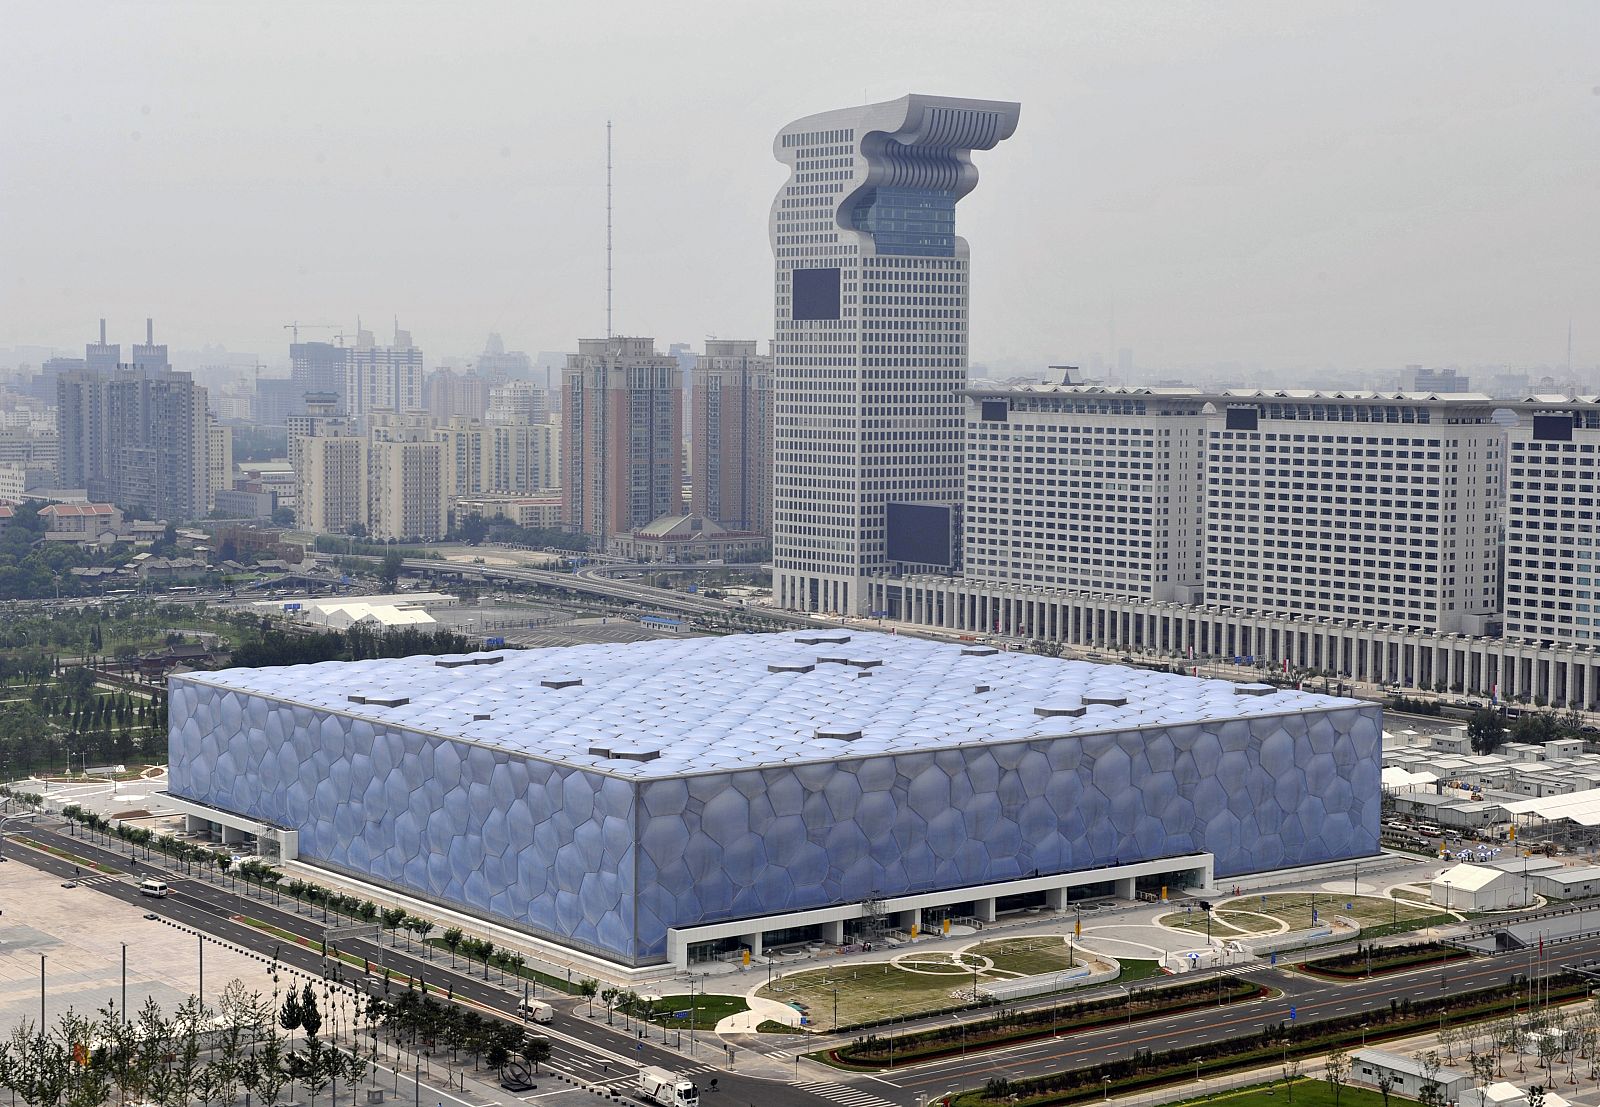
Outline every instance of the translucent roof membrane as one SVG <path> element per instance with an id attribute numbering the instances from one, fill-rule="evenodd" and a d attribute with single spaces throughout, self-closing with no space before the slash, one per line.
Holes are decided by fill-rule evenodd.
<path id="1" fill-rule="evenodd" d="M 441 658 L 432 656 L 186 674 L 179 678 L 490 745 L 502 749 L 637 779 L 1016 740 L 1272 715 L 1351 703 L 1320 695 L 1018 653 L 977 651 L 966 645 L 856 631 L 828 634 L 812 631 L 509 651 Z"/>

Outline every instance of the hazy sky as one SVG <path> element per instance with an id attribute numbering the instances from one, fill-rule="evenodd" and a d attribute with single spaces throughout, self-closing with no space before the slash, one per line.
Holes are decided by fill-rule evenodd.
<path id="1" fill-rule="evenodd" d="M 518 2 L 112 3 L 5 0 L 0 22 L 0 344 L 82 345 L 103 313 L 121 342 L 140 340 L 144 315 L 156 316 L 159 341 L 283 354 L 287 320 L 363 320 L 382 335 L 396 314 L 430 356 L 476 352 L 493 329 L 514 349 L 562 349 L 603 330 L 604 120 L 616 120 L 616 330 L 699 344 L 705 336 L 770 336 L 768 207 L 785 174 L 770 152 L 776 129 L 804 114 L 915 91 L 1021 100 L 1015 138 L 978 158 L 981 184 L 958 208 L 958 228 L 973 246 L 973 360 L 1078 361 L 1127 345 L 1140 365 L 1193 365 L 1228 360 L 1287 367 L 1562 362 L 1571 319 L 1577 365 L 1600 360 L 1600 3 L 1012 3 Z"/>

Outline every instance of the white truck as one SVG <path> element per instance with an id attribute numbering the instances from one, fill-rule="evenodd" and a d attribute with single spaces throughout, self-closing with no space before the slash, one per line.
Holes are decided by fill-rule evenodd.
<path id="1" fill-rule="evenodd" d="M 529 1021 L 539 1024 L 548 1024 L 552 1022 L 554 1017 L 554 1008 L 546 1002 L 531 999 L 519 1000 L 519 1013 Z"/>
<path id="2" fill-rule="evenodd" d="M 639 1075 L 639 1095 L 647 1101 L 665 1107 L 698 1107 L 698 1089 L 694 1083 L 661 1068 L 641 1068 Z"/>

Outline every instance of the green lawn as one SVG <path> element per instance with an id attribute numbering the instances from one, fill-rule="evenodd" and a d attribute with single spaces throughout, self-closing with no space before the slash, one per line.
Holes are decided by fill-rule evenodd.
<path id="1" fill-rule="evenodd" d="M 1121 958 L 1120 963 L 1122 970 L 1116 981 L 1124 984 L 1163 975 L 1160 962 L 1152 959 L 1143 959 Z"/>
<path id="2" fill-rule="evenodd" d="M 903 971 L 886 962 L 881 963 L 812 970 L 787 975 L 760 989 L 758 994 L 791 1005 L 798 1003 L 808 1008 L 811 1029 L 830 1030 L 834 1027 L 835 987 L 837 991 L 839 1025 L 845 1025 L 959 1006 L 963 1001 L 950 994 L 964 987 L 971 990 L 971 972 L 957 973 L 954 964 L 949 964 L 949 971 L 931 975 Z"/>
<path id="3" fill-rule="evenodd" d="M 978 984 L 1057 971 L 1069 967 L 1065 935 L 1044 935 L 1035 937 L 998 939 L 967 948 L 958 964 L 953 953 L 931 952 L 920 956 L 906 955 L 904 959 L 923 971 L 906 971 L 886 962 L 813 970 L 785 975 L 759 991 L 759 995 L 792 1005 L 805 1005 L 811 1030 L 828 1031 L 834 1028 L 835 989 L 837 993 L 838 1025 L 848 1025 L 959 1007 L 970 1003 L 974 962 L 965 959 L 966 954 L 978 953 L 994 960 L 994 969 L 978 971 Z M 1124 959 L 1121 980 L 1136 980 L 1157 975 L 1160 966 L 1153 960 Z"/>
<path id="4" fill-rule="evenodd" d="M 1196 1107 L 1201 1104 L 1229 1107 L 1335 1107 L 1335 1097 L 1331 1088 L 1321 1079 L 1302 1078 L 1286 1090 L 1279 1081 L 1180 1101 L 1175 1107 Z M 1337 1107 L 1384 1107 L 1384 1099 L 1379 1092 L 1367 1088 L 1346 1085 L 1338 1092 Z M 1414 1101 L 1391 1092 L 1388 1101 L 1388 1107 L 1411 1107 Z"/>
<path id="5" fill-rule="evenodd" d="M 648 1018 L 651 1022 L 668 1027 L 687 1029 L 692 1025 L 700 1029 L 710 1029 L 723 1018 L 748 1011 L 750 1006 L 742 996 L 696 994 L 692 995 L 667 995 L 654 1003 L 654 1013 Z M 686 1015 L 681 1018 L 674 1017 L 676 1012 L 693 1012 L 693 1017 Z"/>
<path id="6" fill-rule="evenodd" d="M 996 970 L 1025 976 L 1046 974 L 1068 968 L 1081 963 L 1082 958 L 1072 954 L 1065 935 L 1046 935 L 1035 937 L 999 939 L 983 942 L 968 949 L 965 953 L 990 958 Z"/>

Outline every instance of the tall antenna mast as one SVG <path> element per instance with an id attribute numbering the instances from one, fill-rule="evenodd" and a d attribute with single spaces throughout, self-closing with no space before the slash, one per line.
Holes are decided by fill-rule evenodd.
<path id="1" fill-rule="evenodd" d="M 612 271 L 612 122 L 608 118 L 606 126 L 606 290 L 606 336 L 609 340 L 613 335 L 612 308 L 613 290 Z"/>

